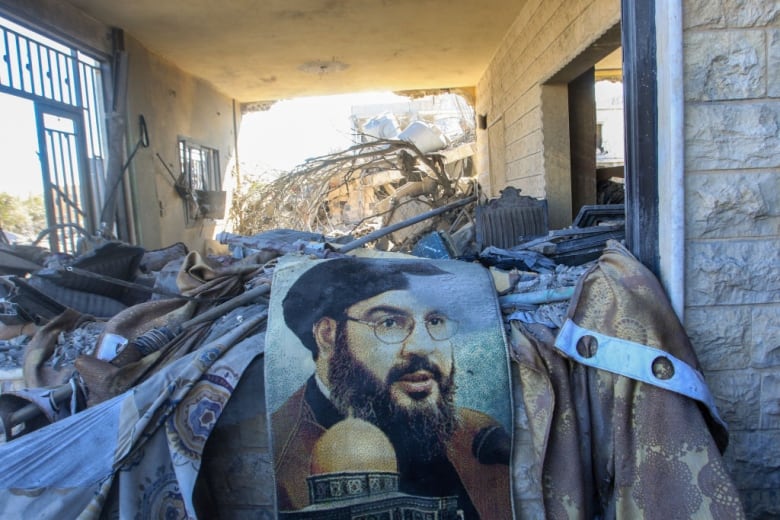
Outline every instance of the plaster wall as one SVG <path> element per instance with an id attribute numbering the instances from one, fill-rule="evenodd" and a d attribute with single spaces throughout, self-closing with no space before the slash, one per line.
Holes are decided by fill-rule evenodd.
<path id="1" fill-rule="evenodd" d="M 572 80 L 613 49 L 604 48 L 601 56 L 593 54 L 590 62 L 581 58 L 592 53 L 593 46 L 608 32 L 615 33 L 620 20 L 620 0 L 529 0 L 510 28 L 477 86 L 476 114 L 486 116 L 487 128 L 478 131 L 476 164 L 480 183 L 490 196 L 496 196 L 503 187 L 510 185 L 521 189 L 523 194 L 548 200 L 551 228 L 560 228 L 571 224 L 572 216 L 566 82 Z"/>
<path id="2" fill-rule="evenodd" d="M 684 0 L 683 5 L 685 156 L 685 323 L 722 416 L 730 426 L 731 441 L 725 455 L 750 518 L 774 518 L 780 516 L 780 314 L 780 2 L 760 0 L 709 2 L 701 0 Z"/>
<path id="3" fill-rule="evenodd" d="M 174 188 L 173 180 L 163 163 L 178 177 L 180 169 L 178 142 L 180 137 L 218 151 L 224 186 L 228 183 L 235 159 L 234 101 L 222 94 L 206 82 L 195 78 L 148 51 L 132 37 L 126 36 L 125 43 L 128 56 L 127 131 L 127 146 L 130 151 L 138 139 L 137 121 L 139 115 L 144 115 L 148 129 L 150 144 L 149 148 L 140 148 L 132 162 L 129 175 L 133 196 L 134 219 L 139 244 L 148 249 L 164 247 L 177 242 L 184 242 L 190 249 L 205 252 L 205 243 L 214 236 L 223 221 L 201 218 L 188 227 L 183 201 Z"/>

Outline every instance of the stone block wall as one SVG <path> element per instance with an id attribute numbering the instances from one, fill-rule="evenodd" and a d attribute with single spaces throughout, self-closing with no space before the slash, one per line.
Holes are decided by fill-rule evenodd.
<path id="1" fill-rule="evenodd" d="M 780 248 L 780 2 L 776 0 L 683 0 L 684 17 L 685 181 L 685 215 L 662 215 L 686 220 L 685 324 L 722 414 L 730 425 L 731 443 L 725 456 L 751 518 L 780 517 Z M 506 185 L 520 187 L 526 195 L 551 198 L 551 210 L 565 203 L 566 194 L 553 190 L 555 164 L 568 160 L 560 150 L 569 145 L 558 121 L 549 119 L 549 111 L 565 101 L 553 81 L 567 65 L 581 56 L 592 43 L 620 21 L 620 1 L 593 0 L 528 0 L 507 34 L 477 86 L 476 113 L 488 122 L 478 133 L 476 164 L 482 186 L 493 197 Z"/>
<path id="2" fill-rule="evenodd" d="M 573 63 L 597 40 L 620 23 L 620 0 L 528 0 L 503 40 L 489 66 L 477 85 L 476 114 L 486 116 L 487 127 L 478 131 L 476 164 L 481 186 L 492 196 L 497 196 L 500 190 L 509 185 L 520 188 L 523 194 L 548 200 L 551 227 L 560 228 L 571 224 L 571 203 L 570 178 L 558 183 L 558 172 L 569 170 L 568 101 L 564 82 L 555 79 L 563 69 Z M 580 70 L 573 70 L 574 77 L 586 70 L 588 65 Z M 551 112 L 559 113 L 562 117 L 551 117 Z"/>
<path id="3" fill-rule="evenodd" d="M 683 2 L 684 48 L 686 249 L 686 297 L 685 324 L 724 419 L 730 424 L 731 442 L 725 456 L 750 518 L 780 517 L 780 2 L 773 0 L 687 0 Z"/>

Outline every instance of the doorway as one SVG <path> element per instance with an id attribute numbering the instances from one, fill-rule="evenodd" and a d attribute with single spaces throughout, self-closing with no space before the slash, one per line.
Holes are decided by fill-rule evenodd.
<path id="1" fill-rule="evenodd" d="M 573 215 L 577 215 L 582 207 L 588 205 L 624 204 L 624 124 L 622 70 L 622 49 L 618 47 L 568 84 L 572 209 Z"/>
<path id="2" fill-rule="evenodd" d="M 594 205 L 599 201 L 599 176 L 620 176 L 618 171 L 622 166 L 622 159 L 617 157 L 610 163 L 605 162 L 608 154 L 618 151 L 617 143 L 622 139 L 622 110 L 611 110 L 616 107 L 622 107 L 621 28 L 617 23 L 542 85 L 542 125 L 544 129 L 545 183 L 550 210 L 550 220 L 556 228 L 569 227 L 583 206 Z M 607 106 L 597 102 L 603 86 L 606 76 L 617 82 L 618 88 L 613 90 L 613 98 Z M 608 166 L 619 167 L 609 171 L 602 171 Z M 607 150 L 607 140 L 612 142 Z"/>

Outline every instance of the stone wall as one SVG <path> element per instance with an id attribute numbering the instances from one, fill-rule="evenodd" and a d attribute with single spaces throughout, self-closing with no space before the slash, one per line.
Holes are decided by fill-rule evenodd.
<path id="1" fill-rule="evenodd" d="M 612 49 L 600 48 L 601 55 L 593 55 L 593 45 L 611 30 L 619 41 L 620 0 L 528 0 L 503 40 L 485 73 L 477 85 L 476 114 L 485 117 L 487 127 L 478 131 L 476 165 L 482 187 L 493 197 L 507 185 L 520 188 L 524 195 L 548 199 L 551 228 L 561 228 L 572 224 L 567 82 L 584 72 Z"/>
<path id="2" fill-rule="evenodd" d="M 763 0 L 684 1 L 685 186 L 686 192 L 686 326 L 724 419 L 729 423 L 732 440 L 725 456 L 751 518 L 767 518 L 780 516 L 780 2 Z"/>

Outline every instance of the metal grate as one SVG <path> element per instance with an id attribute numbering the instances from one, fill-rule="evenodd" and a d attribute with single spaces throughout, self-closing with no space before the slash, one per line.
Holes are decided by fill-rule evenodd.
<path id="1" fill-rule="evenodd" d="M 508 187 L 501 191 L 501 196 L 477 207 L 475 218 L 477 247 L 481 249 L 490 246 L 508 249 L 530 238 L 544 235 L 548 233 L 547 201 L 519 195 L 519 190 L 513 187 Z"/>
<path id="2" fill-rule="evenodd" d="M 4 58 L 0 70 L 0 85 L 19 91 L 77 107 L 80 103 L 78 90 L 79 82 L 76 75 L 79 71 L 71 51 L 64 47 L 58 48 L 43 44 L 6 27 L 0 27 L 0 52 Z"/>
<path id="3" fill-rule="evenodd" d="M 77 251 L 77 242 L 81 235 L 77 230 L 78 228 L 87 229 L 87 215 L 83 209 L 85 200 L 85 187 L 79 177 L 77 129 L 74 121 L 66 117 L 58 117 L 51 114 L 43 114 L 43 121 L 48 169 L 48 175 L 44 180 L 45 197 L 50 221 L 56 224 L 68 223 L 79 227 L 65 226 L 54 229 L 50 236 L 51 249 L 71 253 Z"/>

